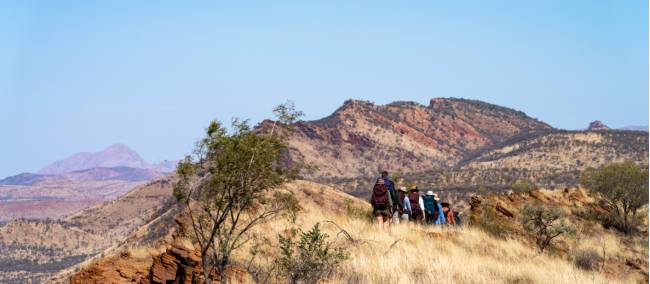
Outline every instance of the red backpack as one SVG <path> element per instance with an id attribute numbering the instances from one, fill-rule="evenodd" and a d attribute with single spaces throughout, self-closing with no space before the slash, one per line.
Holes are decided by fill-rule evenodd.
<path id="1" fill-rule="evenodd" d="M 383 210 L 389 207 L 389 197 L 387 188 L 382 184 L 376 184 L 373 189 L 373 193 L 371 199 L 371 204 L 373 208 L 379 210 Z"/>
<path id="2" fill-rule="evenodd" d="M 419 198 L 420 198 L 419 192 L 415 191 L 412 191 L 408 193 L 408 197 L 410 202 L 412 212 L 416 212 L 421 210 L 419 202 Z"/>

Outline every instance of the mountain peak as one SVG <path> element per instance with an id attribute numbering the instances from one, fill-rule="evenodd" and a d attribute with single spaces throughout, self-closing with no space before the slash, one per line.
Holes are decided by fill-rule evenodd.
<path id="1" fill-rule="evenodd" d="M 601 122 L 602 121 L 596 120 L 592 122 L 591 122 L 588 127 L 587 130 L 590 131 L 607 130 L 611 129 L 606 125 Z"/>
<path id="2" fill-rule="evenodd" d="M 147 168 L 151 166 L 141 158 L 138 153 L 131 149 L 127 145 L 120 143 L 116 143 L 99 152 L 91 153 L 83 152 L 75 154 L 65 159 L 53 163 L 43 168 L 38 172 L 41 174 L 59 174 L 83 170 L 98 167 L 107 167 L 105 168 L 116 167 Z"/>

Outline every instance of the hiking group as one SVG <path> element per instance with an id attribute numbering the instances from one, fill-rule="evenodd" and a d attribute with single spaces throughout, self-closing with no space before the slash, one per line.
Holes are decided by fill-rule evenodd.
<path id="1" fill-rule="evenodd" d="M 448 202 L 440 202 L 438 195 L 429 190 L 423 196 L 416 185 L 412 185 L 407 188 L 402 185 L 395 189 L 395 185 L 388 175 L 388 172 L 384 171 L 375 183 L 370 201 L 373 208 L 373 214 L 377 220 L 379 228 L 383 228 L 391 223 L 399 224 L 402 221 L 409 221 L 423 224 L 442 225 L 446 224 L 451 225 L 460 225 L 460 218 L 458 213 L 454 212 Z"/>

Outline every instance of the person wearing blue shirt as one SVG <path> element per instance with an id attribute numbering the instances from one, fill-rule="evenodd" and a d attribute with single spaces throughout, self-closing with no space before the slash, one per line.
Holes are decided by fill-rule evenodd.
<path id="1" fill-rule="evenodd" d="M 435 221 L 434 223 L 437 225 L 442 225 L 446 223 L 446 220 L 441 203 L 440 204 L 440 199 L 437 194 L 434 194 L 434 198 L 436 201 L 438 209 L 438 217 Z"/>

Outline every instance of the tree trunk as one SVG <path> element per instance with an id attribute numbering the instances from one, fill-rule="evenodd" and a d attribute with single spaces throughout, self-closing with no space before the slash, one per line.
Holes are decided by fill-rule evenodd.
<path id="1" fill-rule="evenodd" d="M 226 270 L 228 263 L 229 262 L 228 257 L 224 256 L 223 260 L 221 261 L 219 266 L 220 280 L 220 284 L 227 284 L 228 282 L 228 276 L 226 272 Z"/>
<path id="2" fill-rule="evenodd" d="M 209 266 L 207 262 L 207 257 L 204 255 L 201 256 L 202 262 L 203 271 L 204 277 L 204 283 L 209 284 L 211 284 L 212 283 L 210 278 L 209 277 Z"/>

